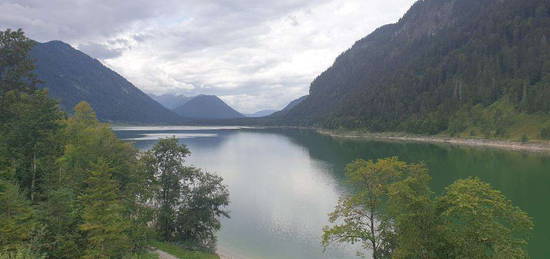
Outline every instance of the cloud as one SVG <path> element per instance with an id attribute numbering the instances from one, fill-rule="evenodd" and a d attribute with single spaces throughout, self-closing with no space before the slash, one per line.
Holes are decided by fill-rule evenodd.
<path id="1" fill-rule="evenodd" d="M 288 0 L 268 1 L 246 0 L 164 0 L 156 1 L 144 0 L 122 1 L 100 0 L 1 0 L 0 5 L 0 28 L 23 28 L 31 38 L 41 41 L 59 39 L 67 42 L 101 61 L 124 76 L 144 91 L 154 93 L 179 93 L 188 95 L 205 94 L 216 94 L 240 111 L 247 113 L 263 109 L 280 109 L 293 99 L 308 93 L 309 84 L 319 74 L 330 66 L 338 54 L 381 25 L 397 21 L 415 0 Z"/>
<path id="2" fill-rule="evenodd" d="M 91 42 L 92 43 L 82 44 L 78 46 L 78 49 L 89 55 L 98 59 L 103 59 L 103 60 L 115 58 L 121 56 L 124 50 L 124 48 L 111 48 L 108 46 L 104 44 L 100 44 Z"/>

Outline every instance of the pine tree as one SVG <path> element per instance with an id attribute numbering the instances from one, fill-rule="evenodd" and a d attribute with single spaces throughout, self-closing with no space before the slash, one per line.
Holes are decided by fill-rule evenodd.
<path id="1" fill-rule="evenodd" d="M 31 232 L 35 226 L 34 215 L 34 211 L 26 198 L 19 192 L 19 188 L 15 185 L 3 180 L 0 180 L 0 248 L 3 250 L 15 250 L 23 245 L 31 239 Z"/>
<path id="2" fill-rule="evenodd" d="M 84 222 L 80 225 L 80 229 L 86 233 L 87 246 L 84 254 L 84 258 L 107 258 L 120 257 L 129 251 L 130 247 L 129 238 L 127 234 L 129 227 L 128 221 L 123 217 L 124 209 L 118 190 L 119 186 L 113 178 L 111 173 L 112 169 L 105 162 L 99 162 L 90 173 L 86 181 L 87 187 L 84 192 L 80 197 L 84 208 L 82 217 Z"/>

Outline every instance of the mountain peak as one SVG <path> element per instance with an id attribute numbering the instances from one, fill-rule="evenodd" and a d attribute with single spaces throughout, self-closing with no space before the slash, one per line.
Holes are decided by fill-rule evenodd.
<path id="1" fill-rule="evenodd" d="M 180 117 L 160 105 L 120 75 L 84 53 L 61 41 L 48 41 L 50 42 L 36 44 L 31 52 L 31 56 L 36 60 L 36 73 L 39 79 L 44 82 L 40 87 L 49 89 L 50 96 L 60 101 L 60 106 L 70 113 L 75 105 L 81 101 L 86 101 L 93 107 L 100 120 L 130 123 L 173 124 L 181 122 Z"/>
<path id="2" fill-rule="evenodd" d="M 175 108 L 174 111 L 181 116 L 185 118 L 200 119 L 228 119 L 241 118 L 246 117 L 238 112 L 228 105 L 222 100 L 218 96 L 212 95 L 198 95 L 180 106 Z"/>

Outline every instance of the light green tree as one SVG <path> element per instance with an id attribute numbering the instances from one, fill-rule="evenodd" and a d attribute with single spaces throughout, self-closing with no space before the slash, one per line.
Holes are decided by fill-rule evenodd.
<path id="1" fill-rule="evenodd" d="M 449 257 L 456 258 L 527 258 L 527 242 L 534 225 L 531 218 L 519 208 L 514 206 L 500 191 L 494 189 L 488 184 L 476 178 L 471 178 L 463 180 L 459 180 L 447 187 L 445 193 L 437 199 L 437 212 L 441 220 L 443 235 L 448 246 L 446 248 Z"/>
<path id="2" fill-rule="evenodd" d="M 0 180 L 0 251 L 3 250 L 13 251 L 18 249 L 25 245 L 31 238 L 32 229 L 37 225 L 34 219 L 34 211 L 29 202 L 24 196 L 20 194 L 19 189 L 16 185 L 10 183 L 4 180 Z"/>
<path id="3" fill-rule="evenodd" d="M 79 198 L 82 202 L 83 206 L 83 223 L 79 226 L 80 230 L 84 231 L 87 242 L 84 254 L 84 258 L 119 258 L 129 251 L 131 247 L 129 238 L 127 234 L 130 224 L 124 216 L 124 210 L 123 203 L 120 198 L 118 182 L 112 178 L 111 169 L 106 163 L 100 161 L 90 172 L 86 181 L 87 187 L 84 192 Z"/>
<path id="4" fill-rule="evenodd" d="M 373 251 L 373 258 L 528 258 L 526 248 L 529 235 L 533 228 L 533 222 L 527 214 L 515 206 L 500 192 L 478 179 L 474 178 L 459 180 L 447 187 L 445 192 L 438 197 L 433 194 L 429 187 L 431 179 L 424 165 L 418 164 L 407 164 L 394 158 L 377 160 L 378 162 L 358 160 L 347 166 L 346 173 L 348 179 L 357 189 L 353 194 L 346 197 L 339 202 L 334 212 L 330 214 L 330 221 L 337 225 L 324 228 L 323 243 L 326 247 L 332 241 L 353 243 L 361 242 L 365 248 Z"/>
<path id="5" fill-rule="evenodd" d="M 337 223 L 333 226 L 326 226 L 323 230 L 324 232 L 322 242 L 323 246 L 327 247 L 332 242 L 338 242 L 361 243 L 365 249 L 372 250 L 374 259 L 384 258 L 388 257 L 392 252 L 395 246 L 395 236 L 391 219 L 386 212 L 388 205 L 388 186 L 402 179 L 407 173 L 409 165 L 395 158 L 390 158 L 386 159 L 381 159 L 376 162 L 372 161 L 358 160 L 351 163 L 346 166 L 346 172 L 347 182 L 354 187 L 355 193 L 344 198 L 339 201 L 334 211 L 328 215 L 331 223 Z"/>

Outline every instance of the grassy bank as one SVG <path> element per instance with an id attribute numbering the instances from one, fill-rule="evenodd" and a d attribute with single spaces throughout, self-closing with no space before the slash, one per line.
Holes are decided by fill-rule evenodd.
<path id="1" fill-rule="evenodd" d="M 192 251 L 185 249 L 182 247 L 175 244 L 163 242 L 153 242 L 151 245 L 156 248 L 179 258 L 192 259 L 219 259 L 219 255 L 198 251 Z"/>

